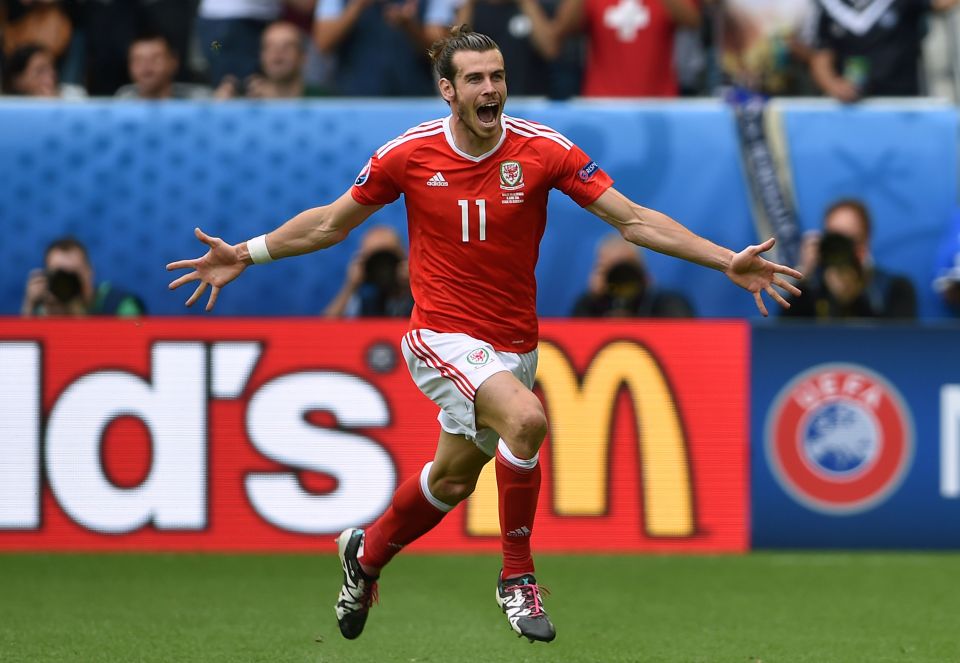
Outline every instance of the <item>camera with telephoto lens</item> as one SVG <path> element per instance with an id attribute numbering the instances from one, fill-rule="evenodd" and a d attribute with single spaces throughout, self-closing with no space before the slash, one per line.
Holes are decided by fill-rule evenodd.
<path id="1" fill-rule="evenodd" d="M 47 272 L 47 289 L 57 301 L 63 304 L 67 304 L 80 297 L 82 290 L 82 285 L 81 280 L 78 274 L 72 271 L 61 269 L 51 271 Z"/>
<path id="2" fill-rule="evenodd" d="M 822 237 L 819 244 L 819 262 L 822 269 L 833 267 L 838 268 L 851 268 L 858 274 L 862 275 L 863 269 L 862 265 L 856 254 L 856 248 L 853 240 L 844 235 L 833 233 L 825 233 Z"/>
<path id="3" fill-rule="evenodd" d="M 364 284 L 372 285 L 386 292 L 392 292 L 400 286 L 399 269 L 402 258 L 397 252 L 389 249 L 382 249 L 369 254 L 364 263 Z"/>
<path id="4" fill-rule="evenodd" d="M 647 288 L 647 276 L 644 268 L 632 261 L 621 261 L 610 267 L 606 276 L 606 294 L 609 299 L 610 314 L 632 315 L 645 295 Z"/>

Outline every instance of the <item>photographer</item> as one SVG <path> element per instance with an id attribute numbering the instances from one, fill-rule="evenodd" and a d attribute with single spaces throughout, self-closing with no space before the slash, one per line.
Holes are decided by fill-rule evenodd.
<path id="1" fill-rule="evenodd" d="M 847 236 L 836 233 L 826 233 L 819 239 L 816 270 L 800 285 L 802 292 L 801 296 L 790 299 L 791 307 L 781 314 L 785 317 L 800 317 L 822 319 L 865 318 L 877 317 L 878 313 L 871 305 L 865 290 L 866 281 L 862 263 L 856 254 L 854 242 Z"/>
<path id="2" fill-rule="evenodd" d="M 688 300 L 680 293 L 655 289 L 637 246 L 624 240 L 619 234 L 607 237 L 598 245 L 595 265 L 590 278 L 589 291 L 584 293 L 576 300 L 571 313 L 572 317 L 643 317 L 674 318 L 695 317 L 694 309 Z"/>
<path id="3" fill-rule="evenodd" d="M 822 311 L 809 311 L 804 307 L 815 292 L 811 289 L 802 291 L 800 311 L 795 306 L 782 314 L 791 317 L 870 317 L 894 319 L 915 319 L 917 315 L 917 301 L 915 288 L 909 278 L 883 268 L 876 263 L 871 252 L 872 222 L 869 210 L 862 201 L 855 199 L 841 199 L 830 205 L 823 218 L 823 235 L 819 232 L 808 234 L 803 245 L 800 271 L 805 274 L 812 288 L 822 287 L 823 255 L 834 253 L 833 259 L 855 264 L 859 291 L 868 302 L 854 313 L 846 312 L 848 305 L 843 305 L 836 316 L 828 310 Z M 835 294 L 846 300 L 844 286 L 849 290 L 854 280 L 851 270 L 830 269 L 829 274 Z M 821 243 L 830 235 L 841 235 L 852 241 L 852 259 L 845 254 L 849 251 L 831 239 L 832 245 L 825 250 Z"/>
<path id="4" fill-rule="evenodd" d="M 95 286 L 94 275 L 85 246 L 75 238 L 65 237 L 54 241 L 45 249 L 44 270 L 33 270 L 28 279 L 21 311 L 23 317 L 110 315 L 129 317 L 143 315 L 146 310 L 139 298 L 114 288 L 108 281 Z"/>
<path id="5" fill-rule="evenodd" d="M 406 317 L 410 315 L 414 302 L 410 291 L 406 257 L 399 235 L 392 228 L 385 226 L 376 226 L 366 233 L 361 241 L 361 247 L 349 265 L 346 279 L 340 291 L 324 312 L 324 316 L 329 318 L 374 317 Z"/>

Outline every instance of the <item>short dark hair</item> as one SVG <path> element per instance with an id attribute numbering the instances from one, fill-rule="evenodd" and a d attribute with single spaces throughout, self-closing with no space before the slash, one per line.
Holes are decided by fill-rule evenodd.
<path id="1" fill-rule="evenodd" d="M 456 74 L 456 69 L 453 64 L 453 56 L 460 51 L 471 51 L 482 52 L 492 50 L 500 50 L 495 41 L 487 35 L 473 31 L 467 24 L 462 24 L 451 29 L 450 35 L 433 43 L 428 52 L 436 73 L 439 77 L 453 81 Z"/>
<path id="2" fill-rule="evenodd" d="M 22 94 L 19 90 L 14 89 L 14 82 L 27 68 L 31 59 L 38 53 L 47 53 L 52 55 L 48 48 L 38 43 L 28 43 L 20 46 L 13 50 L 4 62 L 4 72 L 3 89 L 6 94 Z"/>
<path id="3" fill-rule="evenodd" d="M 824 221 L 828 218 L 835 212 L 842 209 L 850 209 L 860 218 L 863 228 L 865 237 L 869 239 L 872 235 L 872 220 L 870 211 L 866 204 L 859 199 L 853 198 L 844 198 L 835 201 L 828 207 L 823 217 Z"/>
<path id="4" fill-rule="evenodd" d="M 76 237 L 67 235 L 53 240 L 47 247 L 44 253 L 44 264 L 52 251 L 71 251 L 76 250 L 81 252 L 86 263 L 90 265 L 89 255 L 86 246 L 79 240 Z"/>
<path id="5" fill-rule="evenodd" d="M 131 42 L 128 50 L 133 48 L 137 43 L 144 42 L 161 41 L 167 50 L 172 56 L 179 59 L 180 55 L 171 38 L 162 32 L 152 31 L 146 31 L 138 33 Z"/>

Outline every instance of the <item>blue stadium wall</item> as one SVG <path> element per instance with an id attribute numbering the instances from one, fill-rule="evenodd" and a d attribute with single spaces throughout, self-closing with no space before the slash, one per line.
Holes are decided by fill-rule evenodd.
<path id="1" fill-rule="evenodd" d="M 40 265 L 42 249 L 53 238 L 71 232 L 89 245 L 99 278 L 127 286 L 142 296 L 153 314 L 182 314 L 185 294 L 167 292 L 166 262 L 200 253 L 191 231 L 194 226 L 234 242 L 268 230 L 302 209 L 331 201 L 347 188 L 372 151 L 410 126 L 447 113 L 439 99 L 401 102 L 324 101 L 305 103 L 149 103 L 100 101 L 80 104 L 10 101 L 0 102 L 0 263 L 0 315 L 17 313 L 28 271 Z M 944 105 L 871 105 L 842 109 L 830 103 L 779 103 L 802 228 L 816 228 L 824 208 L 837 196 L 863 196 L 876 213 L 875 252 L 878 261 L 910 275 L 919 289 L 923 317 L 943 315 L 930 288 L 935 250 L 956 203 L 957 111 Z M 717 101 L 685 103 L 512 102 L 510 112 L 546 123 L 568 135 L 616 179 L 616 187 L 640 203 L 666 211 L 717 242 L 736 247 L 757 241 L 731 111 Z M 223 293 L 217 315 L 316 315 L 334 295 L 359 237 L 354 236 L 332 250 L 245 273 L 243 289 Z M 550 200 L 550 217 L 539 264 L 539 310 L 543 316 L 564 316 L 586 281 L 595 244 L 608 228 L 557 192 Z M 709 271 L 654 254 L 648 259 L 660 285 L 688 292 L 701 315 L 711 317 L 756 317 L 752 300 Z M 403 205 L 394 203 L 369 221 L 405 228 Z"/>

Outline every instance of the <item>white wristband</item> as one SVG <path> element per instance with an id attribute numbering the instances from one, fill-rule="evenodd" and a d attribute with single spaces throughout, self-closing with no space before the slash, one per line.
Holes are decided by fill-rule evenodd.
<path id="1" fill-rule="evenodd" d="M 273 260 L 266 246 L 266 234 L 251 239 L 246 242 L 248 251 L 252 261 L 256 264 L 264 264 L 272 262 Z"/>

